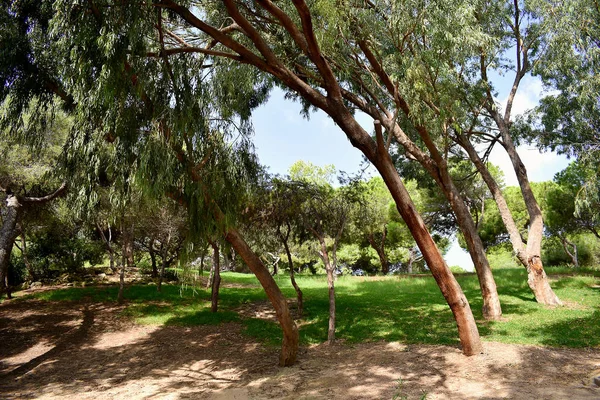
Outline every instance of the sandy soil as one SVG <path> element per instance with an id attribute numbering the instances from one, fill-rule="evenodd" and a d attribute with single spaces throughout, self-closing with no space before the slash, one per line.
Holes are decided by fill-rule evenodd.
<path id="1" fill-rule="evenodd" d="M 241 326 L 235 323 L 191 328 L 140 326 L 118 316 L 121 309 L 113 304 L 57 303 L 28 300 L 0 303 L 0 398 L 7 399 L 297 399 L 422 399 L 478 399 L 600 399 L 600 389 L 592 383 L 593 377 L 600 375 L 600 349 L 576 350 L 514 345 L 486 342 L 482 355 L 466 358 L 457 348 L 444 346 L 407 345 L 383 342 L 354 345 L 338 344 L 334 346 L 321 345 L 301 349 L 298 364 L 289 368 L 277 368 L 278 349 L 262 345 L 241 334 Z"/>

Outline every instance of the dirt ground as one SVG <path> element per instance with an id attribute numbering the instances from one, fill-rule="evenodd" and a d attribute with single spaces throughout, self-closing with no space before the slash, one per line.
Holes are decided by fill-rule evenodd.
<path id="1" fill-rule="evenodd" d="M 235 323 L 187 328 L 175 327 L 139 326 L 119 316 L 120 308 L 111 304 L 48 302 L 33 300 L 13 301 L 0 303 L 0 399 L 7 399 L 268 399 L 422 399 L 500 399 L 600 399 L 600 389 L 593 384 L 593 377 L 600 375 L 600 349 L 556 349 L 485 342 L 482 355 L 466 358 L 455 347 L 443 346 L 409 345 L 381 342 L 356 345 L 338 344 L 334 346 L 321 345 L 302 348 L 296 366 L 285 368 L 277 367 L 278 349 L 260 344 L 241 334 L 242 325 Z"/>

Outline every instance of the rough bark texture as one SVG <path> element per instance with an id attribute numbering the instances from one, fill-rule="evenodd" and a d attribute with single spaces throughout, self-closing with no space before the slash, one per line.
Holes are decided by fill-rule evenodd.
<path id="1" fill-rule="evenodd" d="M 505 147 L 513 164 L 530 219 L 527 245 L 525 246 L 509 208 L 500 188 L 470 142 L 463 137 L 460 143 L 474 163 L 493 196 L 499 210 L 500 215 L 509 235 L 510 241 L 518 260 L 526 267 L 528 274 L 528 284 L 534 295 L 537 302 L 548 305 L 558 305 L 562 304 L 551 288 L 541 261 L 541 243 L 543 231 L 543 225 L 542 214 L 529 183 L 526 170 L 513 144 L 506 127 L 500 131 L 507 131 L 502 135 L 505 142 Z M 500 120 L 499 125 L 504 124 Z"/>
<path id="2" fill-rule="evenodd" d="M 220 261 L 219 248 L 216 242 L 212 242 L 211 245 L 213 248 L 213 260 L 214 270 L 212 282 L 211 287 L 211 311 L 214 313 L 218 311 L 218 307 L 219 291 L 221 281 L 220 270 Z"/>
<path id="3" fill-rule="evenodd" d="M 258 257 L 250 248 L 236 229 L 230 228 L 227 232 L 225 239 L 231 244 L 233 248 L 255 275 L 263 287 L 275 310 L 278 321 L 280 323 L 283 333 L 283 340 L 279 364 L 282 366 L 291 366 L 296 362 L 299 343 L 299 336 L 297 327 L 292 317 L 288 307 L 287 302 L 270 273 Z M 223 215 L 218 212 L 221 210 L 215 212 L 218 220 Z"/>
<path id="4" fill-rule="evenodd" d="M 11 297 L 10 290 L 8 283 L 8 272 L 10 260 L 10 257 L 15 240 L 18 234 L 17 229 L 17 224 L 20 217 L 20 213 L 21 205 L 15 195 L 9 195 L 6 200 L 7 207 L 7 211 L 0 230 L 0 295 L 6 293 L 9 298 Z"/>

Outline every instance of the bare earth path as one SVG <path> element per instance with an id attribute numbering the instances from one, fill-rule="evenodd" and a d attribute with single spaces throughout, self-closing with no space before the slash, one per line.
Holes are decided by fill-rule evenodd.
<path id="1" fill-rule="evenodd" d="M 382 342 L 356 345 L 316 346 L 302 349 L 297 366 L 283 369 L 276 366 L 278 349 L 262 345 L 241 334 L 241 325 L 236 323 L 188 328 L 147 326 L 136 325 L 119 316 L 120 308 L 107 304 L 27 301 L 7 301 L 0 305 L 0 399 L 291 399 L 393 399 L 419 399 L 426 393 L 428 399 L 600 399 L 600 389 L 592 384 L 591 378 L 600 371 L 600 349 L 585 350 L 555 349 L 485 342 L 483 354 L 468 359 L 456 348 L 445 346 L 406 345 Z"/>

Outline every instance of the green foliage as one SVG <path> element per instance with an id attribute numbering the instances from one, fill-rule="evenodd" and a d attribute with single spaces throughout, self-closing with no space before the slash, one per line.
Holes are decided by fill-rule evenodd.
<path id="1" fill-rule="evenodd" d="M 480 313 L 479 285 L 475 275 L 465 274 L 458 277 L 478 321 L 480 333 L 485 340 L 549 346 L 592 347 L 600 345 L 600 303 L 597 286 L 600 275 L 599 271 L 585 270 L 579 275 L 570 270 L 548 268 L 554 290 L 568 305 L 557 308 L 546 307 L 535 302 L 526 284 L 526 271 L 522 268 L 496 269 L 495 275 L 504 312 L 502 321 L 484 322 Z M 337 336 L 351 343 L 366 342 L 382 340 L 408 343 L 457 344 L 454 319 L 432 277 L 407 278 L 389 277 L 341 277 L 336 281 L 337 303 Z M 237 316 L 237 307 L 266 303 L 266 298 L 254 276 L 227 272 L 223 274 L 224 283 L 235 283 L 238 287 L 230 289 L 225 286 L 221 294 L 221 311 L 212 316 L 207 312 L 210 302 L 210 293 L 204 289 L 181 291 L 177 286 L 165 285 L 162 293 L 158 293 L 153 286 L 131 286 L 125 292 L 127 308 L 123 314 L 141 323 L 158 324 L 173 324 L 187 326 L 241 321 L 245 326 L 245 332 L 268 343 L 278 344 L 282 334 L 274 322 Z M 297 279 L 305 294 L 305 316 L 301 323 L 300 336 L 303 343 L 322 343 L 327 337 L 328 303 L 325 277 L 298 275 Z M 92 287 L 52 291 L 36 294 L 37 298 L 53 301 L 79 301 L 85 298 L 98 302 L 115 300 L 117 287 Z M 277 276 L 276 280 L 288 297 L 295 297 L 295 292 L 286 276 Z M 571 276 L 557 275 L 566 271 Z"/>
<path id="2" fill-rule="evenodd" d="M 491 247 L 489 247 L 486 252 L 488 260 L 490 264 L 491 268 L 495 270 L 500 269 L 520 268 L 521 265 L 513 254 L 512 250 L 507 243 L 502 244 Z"/>

